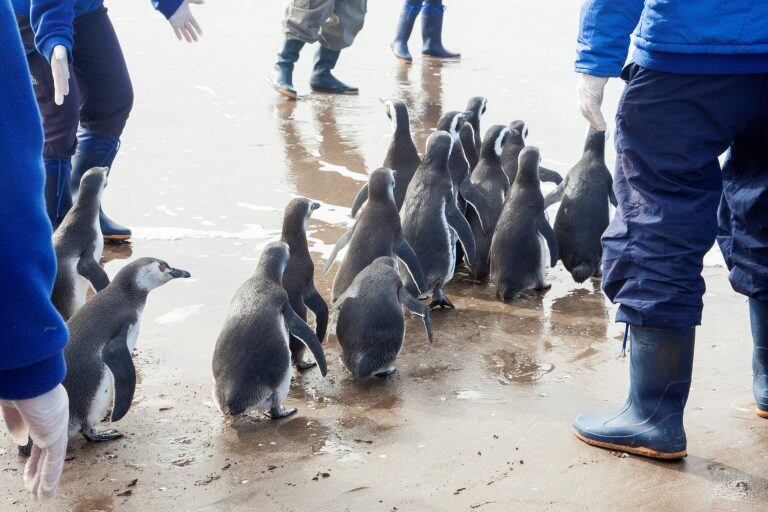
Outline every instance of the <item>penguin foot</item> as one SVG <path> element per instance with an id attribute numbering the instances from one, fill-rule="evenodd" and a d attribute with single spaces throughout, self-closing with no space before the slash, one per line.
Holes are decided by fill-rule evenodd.
<path id="1" fill-rule="evenodd" d="M 390 376 L 394 374 L 396 372 L 396 368 L 394 367 L 390 367 L 386 369 L 373 374 L 375 375 L 374 376 L 381 378 L 385 378 Z"/>
<path id="2" fill-rule="evenodd" d="M 30 456 L 31 454 L 32 446 L 33 444 L 31 439 L 29 439 L 26 445 L 18 446 L 18 455 L 21 457 L 25 458 Z"/>
<path id="3" fill-rule="evenodd" d="M 552 285 L 550 284 L 542 284 L 533 289 L 536 291 L 546 291 L 550 289 L 551 289 Z"/>
<path id="4" fill-rule="evenodd" d="M 113 440 L 123 437 L 122 433 L 114 429 L 110 429 L 99 432 L 93 429 L 88 430 L 83 432 L 84 437 L 90 442 L 101 442 Z"/>
<path id="5" fill-rule="evenodd" d="M 441 308 L 441 310 L 448 309 L 455 309 L 455 305 L 450 301 L 444 293 L 440 289 L 440 291 L 434 293 L 432 301 L 429 305 L 429 309 Z"/>
<path id="6" fill-rule="evenodd" d="M 296 413 L 297 413 L 297 408 L 291 408 L 287 409 L 281 406 L 277 407 L 272 407 L 268 413 L 266 413 L 266 416 L 273 420 L 275 420 L 289 417 Z"/>
<path id="7" fill-rule="evenodd" d="M 303 372 L 308 370 L 317 366 L 316 362 L 312 361 L 307 361 L 302 359 L 294 362 L 296 368 L 299 372 Z"/>

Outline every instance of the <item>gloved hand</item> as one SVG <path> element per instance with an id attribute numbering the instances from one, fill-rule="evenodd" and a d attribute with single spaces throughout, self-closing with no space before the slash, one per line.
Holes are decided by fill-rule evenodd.
<path id="1" fill-rule="evenodd" d="M 192 4 L 203 4 L 205 0 L 184 0 L 177 10 L 169 19 L 170 24 L 171 24 L 178 39 L 182 41 L 182 36 L 189 42 L 198 41 L 198 36 L 202 36 L 202 31 L 191 11 L 189 5 Z"/>
<path id="2" fill-rule="evenodd" d="M 50 62 L 54 86 L 54 100 L 57 105 L 63 105 L 64 97 L 69 94 L 69 83 L 70 75 L 67 49 L 61 45 L 56 45 L 52 52 Z"/>
<path id="3" fill-rule="evenodd" d="M 582 114 L 589 122 L 593 127 L 599 131 L 605 131 L 607 127 L 606 122 L 601 111 L 601 106 L 603 99 L 604 89 L 608 80 L 608 77 L 599 77 L 586 74 L 580 74 L 579 77 L 577 91 L 580 109 Z"/>
<path id="4" fill-rule="evenodd" d="M 26 490 L 41 500 L 54 497 L 58 487 L 66 453 L 68 435 L 69 408 L 67 392 L 61 384 L 52 390 L 33 398 L 13 401 L 0 401 L 0 406 L 6 425 L 13 440 L 20 445 L 26 445 L 30 436 L 33 443 L 32 451 L 25 468 L 23 478 Z"/>

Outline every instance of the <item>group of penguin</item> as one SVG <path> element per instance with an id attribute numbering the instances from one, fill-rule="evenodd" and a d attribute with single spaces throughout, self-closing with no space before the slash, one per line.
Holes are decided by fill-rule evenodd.
<path id="1" fill-rule="evenodd" d="M 422 318 L 429 342 L 433 339 L 429 310 L 455 308 L 443 289 L 462 263 L 474 280 L 493 282 L 502 301 L 510 300 L 529 290 L 545 290 L 544 271 L 561 259 L 578 283 L 600 274 L 600 237 L 608 224 L 612 177 L 604 162 L 605 133 L 589 129 L 582 158 L 564 179 L 557 173 L 542 167 L 538 148 L 525 146 L 527 128 L 522 120 L 490 127 L 480 142 L 480 122 L 488 101 L 474 96 L 463 111 L 445 112 L 427 141 L 422 159 L 411 137 L 407 107 L 402 101 L 383 101 L 394 132 L 382 167 L 372 172 L 355 199 L 351 211 L 354 223 L 338 240 L 323 268 L 326 275 L 342 249 L 347 249 L 332 284 L 332 306 L 336 313 L 335 333 L 342 351 L 341 362 L 355 378 L 386 377 L 395 371 L 393 364 L 403 345 L 405 333 L 404 308 Z M 314 266 L 309 254 L 306 235 L 307 222 L 319 204 L 305 198 L 295 198 L 285 210 L 281 240 L 266 245 L 254 275 L 237 291 L 213 355 L 214 397 L 222 412 L 235 417 L 259 409 L 275 420 L 297 412 L 284 407 L 292 376 L 291 365 L 303 372 L 316 364 L 304 360 L 307 347 L 324 377 L 328 369 L 322 345 L 329 324 L 329 309 L 313 285 Z M 561 201 L 553 230 L 545 215 L 546 206 Z M 541 180 L 556 182 L 557 188 L 544 199 L 540 186 Z M 317 328 L 313 331 L 307 323 L 307 308 L 315 314 Z M 432 295 L 428 306 L 420 301 Z"/>
<path id="2" fill-rule="evenodd" d="M 402 101 L 383 101 L 394 132 L 382 167 L 373 172 L 352 205 L 353 224 L 336 244 L 323 270 L 327 274 L 341 249 L 348 247 L 332 286 L 332 305 L 337 314 L 335 332 L 342 350 L 341 362 L 356 378 L 385 377 L 396 371 L 392 366 L 403 345 L 405 330 L 403 307 L 422 318 L 428 340 L 433 340 L 429 309 L 455 308 L 443 289 L 461 266 L 474 280 L 493 282 L 500 298 L 508 302 L 527 290 L 545 290 L 544 271 L 561 259 L 577 283 L 600 274 L 600 236 L 609 223 L 609 201 L 615 205 L 611 175 L 604 163 L 605 133 L 589 129 L 582 158 L 564 177 L 542 166 L 538 148 L 524 145 L 528 130 L 523 121 L 490 127 L 480 141 L 480 121 L 488 102 L 482 97 L 473 97 L 464 111 L 445 112 L 427 141 L 422 159 L 411 137 L 407 107 Z M 66 321 L 70 335 L 65 351 L 68 373 L 63 383 L 70 398 L 69 436 L 81 433 L 92 442 L 118 438 L 123 434 L 113 429 L 98 431 L 94 428 L 105 419 L 115 422 L 129 412 L 137 380 L 131 354 L 138 336 L 141 316 L 149 291 L 175 279 L 191 275 L 156 258 L 140 258 L 123 267 L 111 281 L 99 264 L 104 245 L 98 219 L 108 169 L 97 167 L 85 172 L 73 206 L 53 235 L 58 270 L 51 300 Z M 237 291 L 215 346 L 212 364 L 215 402 L 225 415 L 240 416 L 259 409 L 275 420 L 297 412 L 284 407 L 292 376 L 291 366 L 302 372 L 317 365 L 324 377 L 328 370 L 322 345 L 329 323 L 329 307 L 314 286 L 314 268 L 307 242 L 307 222 L 320 203 L 301 197 L 293 199 L 285 208 L 281 239 L 265 246 L 254 274 Z M 553 229 L 546 218 L 545 208 L 561 201 Z M 553 181 L 558 187 L 545 198 L 540 190 L 540 181 Z M 307 310 L 312 310 L 316 325 L 314 331 L 307 323 Z M 89 284 L 97 292 L 86 301 Z M 315 362 L 305 359 L 307 347 Z M 420 301 L 432 295 L 428 306 Z"/>

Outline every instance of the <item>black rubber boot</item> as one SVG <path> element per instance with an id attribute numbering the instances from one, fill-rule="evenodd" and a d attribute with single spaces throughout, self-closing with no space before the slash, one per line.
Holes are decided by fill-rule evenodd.
<path id="1" fill-rule="evenodd" d="M 321 93 L 351 95 L 358 94 L 358 88 L 343 83 L 332 75 L 331 70 L 334 69 L 340 55 L 340 51 L 332 50 L 320 46 L 315 56 L 314 66 L 314 70 L 310 78 L 310 86 L 313 91 Z"/>
<path id="2" fill-rule="evenodd" d="M 422 55 L 428 57 L 443 59 L 455 59 L 460 58 L 461 54 L 447 50 L 443 45 L 442 40 L 442 30 L 445 8 L 442 4 L 425 3 L 422 8 L 421 14 L 422 20 L 422 34 L 423 42 Z"/>
<path id="3" fill-rule="evenodd" d="M 753 391 L 756 404 L 756 411 L 757 415 L 764 418 L 768 418 L 768 301 L 750 298 L 750 316 L 752 333 L 754 342 L 753 359 Z"/>
<path id="4" fill-rule="evenodd" d="M 274 90 L 284 96 L 294 99 L 298 96 L 293 84 L 293 71 L 295 62 L 299 59 L 300 52 L 305 43 L 302 41 L 294 39 L 286 39 L 281 50 L 278 54 L 278 60 L 269 75 L 269 80 Z"/>
<path id="5" fill-rule="evenodd" d="M 72 205 L 72 198 L 69 185 L 71 172 L 71 163 L 70 158 L 62 159 L 47 157 L 43 157 L 45 172 L 45 181 L 44 194 L 47 213 L 54 230 L 57 228 Z"/>
<path id="6" fill-rule="evenodd" d="M 408 43 L 415 21 L 419 14 L 421 9 L 421 2 L 406 1 L 404 5 L 399 18 L 395 37 L 390 46 L 393 53 L 396 57 L 407 62 L 412 62 L 412 57 L 408 48 Z"/>

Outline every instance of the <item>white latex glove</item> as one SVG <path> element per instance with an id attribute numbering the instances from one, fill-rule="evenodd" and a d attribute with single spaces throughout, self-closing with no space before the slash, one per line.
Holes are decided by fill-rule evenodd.
<path id="1" fill-rule="evenodd" d="M 198 41 L 198 36 L 202 36 L 202 30 L 194 17 L 190 9 L 190 4 L 203 4 L 205 0 L 184 0 L 177 10 L 169 19 L 169 21 L 178 39 L 182 41 L 182 36 L 188 42 Z"/>
<path id="2" fill-rule="evenodd" d="M 30 436 L 33 443 L 32 451 L 25 468 L 23 478 L 26 490 L 41 500 L 55 497 L 59 483 L 67 447 L 69 412 L 68 395 L 62 384 L 48 392 L 33 398 L 14 401 L 0 401 L 0 408 L 10 435 L 17 444 L 26 445 Z"/>
<path id="3" fill-rule="evenodd" d="M 69 68 L 68 56 L 66 48 L 61 45 L 57 45 L 53 49 L 50 62 L 54 86 L 54 100 L 57 105 L 63 105 L 64 97 L 69 94 L 69 81 L 70 77 Z"/>
<path id="4" fill-rule="evenodd" d="M 608 77 L 598 77 L 586 74 L 579 74 L 578 86 L 577 91 L 579 104 L 582 115 L 586 118 L 593 127 L 599 131 L 605 131 L 607 126 L 601 110 L 601 106 L 603 99 L 604 89 L 608 81 Z"/>

